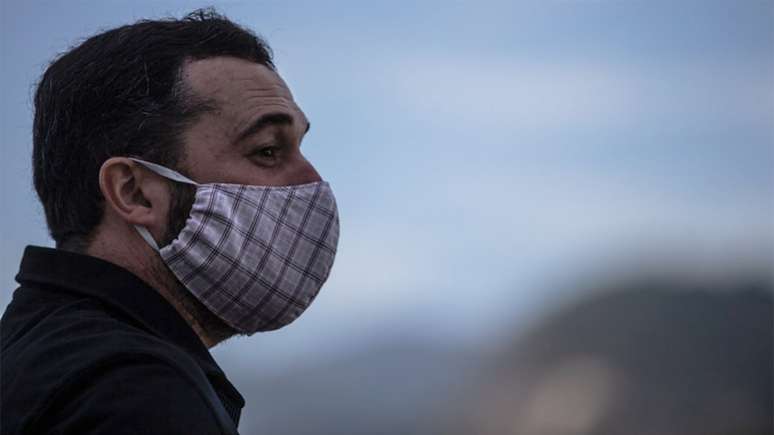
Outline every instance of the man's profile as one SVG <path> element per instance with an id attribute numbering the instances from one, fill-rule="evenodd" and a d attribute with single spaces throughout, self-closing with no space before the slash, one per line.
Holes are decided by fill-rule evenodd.
<path id="1" fill-rule="evenodd" d="M 2 431 L 8 434 L 235 434 L 244 400 L 207 350 L 230 337 L 281 328 L 296 319 L 314 300 L 332 268 L 338 241 L 338 215 L 333 192 L 299 150 L 310 123 L 273 65 L 271 50 L 261 38 L 211 10 L 199 10 L 181 19 L 146 20 L 96 34 L 53 61 L 42 76 L 34 96 L 33 178 L 56 249 L 28 246 L 16 278 L 20 285 L 1 319 Z"/>

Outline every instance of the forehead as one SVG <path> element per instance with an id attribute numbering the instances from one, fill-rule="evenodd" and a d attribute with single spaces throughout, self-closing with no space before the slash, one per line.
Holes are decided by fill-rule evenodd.
<path id="1" fill-rule="evenodd" d="M 267 113 L 286 113 L 292 116 L 295 121 L 305 124 L 307 118 L 296 104 L 288 87 L 282 78 L 274 71 L 266 66 L 242 59 L 223 56 L 191 61 L 183 66 L 183 80 L 196 95 L 216 102 L 219 117 L 232 128 L 237 128 L 257 117 Z"/>

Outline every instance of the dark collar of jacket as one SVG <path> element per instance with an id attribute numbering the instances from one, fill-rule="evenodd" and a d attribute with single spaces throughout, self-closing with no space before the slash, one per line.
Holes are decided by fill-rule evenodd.
<path id="1" fill-rule="evenodd" d="M 227 399 L 237 407 L 228 411 L 238 420 L 238 414 L 245 403 L 244 399 L 226 377 L 209 352 L 192 328 L 166 299 L 136 276 L 122 267 L 95 257 L 55 249 L 33 246 L 27 246 L 16 279 L 21 284 L 42 284 L 55 287 L 60 290 L 98 299 L 102 303 L 121 312 L 141 327 L 152 334 L 185 350 L 195 359 L 219 394 L 225 394 Z"/>

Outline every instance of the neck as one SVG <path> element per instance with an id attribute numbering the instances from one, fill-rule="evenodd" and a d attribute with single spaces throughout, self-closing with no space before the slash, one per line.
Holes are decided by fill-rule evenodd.
<path id="1" fill-rule="evenodd" d="M 186 289 L 164 264 L 159 255 L 147 246 L 135 246 L 133 250 L 134 256 L 125 251 L 114 249 L 121 243 L 105 243 L 97 239 L 92 242 L 85 253 L 121 266 L 134 274 L 155 290 L 170 303 L 184 320 L 188 323 L 205 346 L 211 348 L 238 333 L 221 321 Z"/>

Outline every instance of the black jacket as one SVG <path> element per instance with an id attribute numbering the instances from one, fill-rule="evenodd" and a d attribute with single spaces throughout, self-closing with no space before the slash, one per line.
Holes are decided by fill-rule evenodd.
<path id="1" fill-rule="evenodd" d="M 27 247 L 17 279 L 20 284 L 0 321 L 0 433 L 7 434 L 235 434 L 244 399 L 228 380 L 193 330 L 170 304 L 156 291 L 125 269 L 97 258 L 47 248 Z"/>

